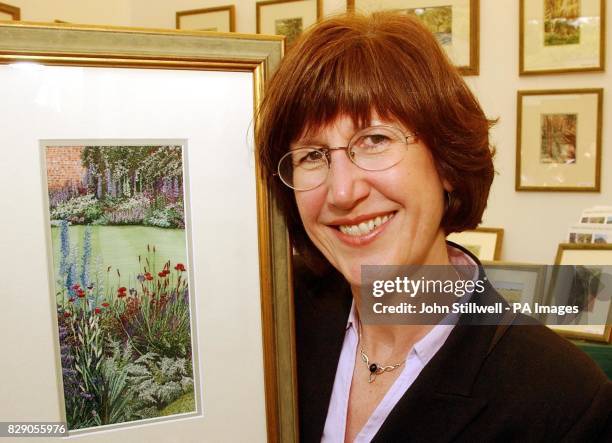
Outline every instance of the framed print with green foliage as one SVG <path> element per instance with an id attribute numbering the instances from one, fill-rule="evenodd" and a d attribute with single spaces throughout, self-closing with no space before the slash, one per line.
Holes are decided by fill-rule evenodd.
<path id="1" fill-rule="evenodd" d="M 176 28 L 181 29 L 220 32 L 235 32 L 235 5 L 227 5 L 208 8 L 179 11 L 176 12 Z"/>
<path id="2" fill-rule="evenodd" d="M 479 0 L 347 0 L 347 9 L 365 13 L 369 13 L 377 11 L 393 11 L 414 16 L 423 22 L 427 28 L 431 30 L 454 63 L 463 75 L 478 75 L 479 71 Z"/>
<path id="3" fill-rule="evenodd" d="M 448 236 L 447 239 L 460 245 L 472 252 L 475 256 L 481 260 L 490 261 L 499 260 L 501 257 L 501 251 L 504 232 L 503 228 L 479 227 L 473 230 L 468 230 L 458 233 L 453 233 Z"/>
<path id="4" fill-rule="evenodd" d="M 612 270 L 612 245 L 574 244 L 565 244 L 559 244 L 555 261 L 555 265 L 571 265 L 574 270 L 571 282 L 563 280 L 564 274 L 557 268 L 552 277 L 550 299 L 556 288 L 570 288 L 568 304 L 579 306 L 580 312 L 579 317 L 569 324 L 557 324 L 548 326 L 558 333 L 567 337 L 606 342 L 610 342 L 612 335 L 612 289 L 610 285 L 610 274 Z"/>
<path id="5" fill-rule="evenodd" d="M 272 35 L 281 35 L 285 37 L 286 45 L 291 45 L 304 29 L 312 25 L 322 17 L 322 0 L 268 0 L 256 2 L 256 33 Z"/>
<path id="6" fill-rule="evenodd" d="M 16 21 L 20 20 L 20 8 L 18 7 L 3 3 L 0 3 L 0 21 Z"/>
<path id="7" fill-rule="evenodd" d="M 517 141 L 515 187 L 516 191 L 556 191 L 579 192 L 599 192 L 600 188 L 602 111 L 603 89 L 575 89 L 573 90 L 546 90 L 518 91 L 517 102 Z"/>
<path id="8" fill-rule="evenodd" d="M 0 393 L 0 417 L 11 422 L 65 422 L 70 435 L 85 443 L 107 443 L 111 429 L 116 441 L 296 441 L 295 353 L 292 341 L 292 308 L 286 228 L 254 156 L 252 122 L 268 76 L 282 60 L 282 37 L 27 23 L 1 23 L 0 28 L 0 118 L 3 123 L 0 170 L 0 206 L 5 216 L 0 221 L 0 268 L 11 269 L 11 278 L 3 282 L 0 347 L 7 357 L 0 366 L 0 376 L 5 382 Z M 227 426 L 228 411 L 240 418 L 241 426 Z"/>
<path id="9" fill-rule="evenodd" d="M 606 0 L 520 0 L 519 27 L 520 32 L 519 45 L 519 75 L 544 74 L 589 71 L 603 71 L 605 63 L 605 34 L 606 22 L 605 18 Z"/>

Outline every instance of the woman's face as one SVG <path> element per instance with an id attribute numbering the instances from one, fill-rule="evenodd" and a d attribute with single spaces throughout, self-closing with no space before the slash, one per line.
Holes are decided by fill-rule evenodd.
<path id="1" fill-rule="evenodd" d="M 344 151 L 332 151 L 330 171 L 325 182 L 317 188 L 307 191 L 295 191 L 296 202 L 306 231 L 312 241 L 336 269 L 340 271 L 352 286 L 361 286 L 361 265 L 448 264 L 444 234 L 440 224 L 444 209 L 444 190 L 450 190 L 439 177 L 430 150 L 421 142 L 405 146 L 407 152 L 401 161 L 389 169 L 381 171 L 367 171 L 361 169 L 351 162 Z M 354 127 L 350 117 L 339 117 L 333 123 L 317 132 L 307 134 L 308 144 L 324 147 L 346 146 L 354 133 L 362 128 Z M 393 125 L 407 134 L 412 132 L 395 121 L 382 120 L 375 117 L 370 125 Z M 304 144 L 301 138 L 294 145 Z M 361 224 L 360 229 L 350 228 Z"/>

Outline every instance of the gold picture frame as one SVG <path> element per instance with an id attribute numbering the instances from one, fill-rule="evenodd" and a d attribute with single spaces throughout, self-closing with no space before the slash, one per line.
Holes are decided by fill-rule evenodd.
<path id="1" fill-rule="evenodd" d="M 603 92 L 601 88 L 587 89 L 539 90 L 517 91 L 517 135 L 515 189 L 519 191 L 576 192 L 600 192 Z"/>
<path id="2" fill-rule="evenodd" d="M 281 35 L 285 36 L 286 45 L 290 46 L 295 39 L 308 27 L 312 25 L 322 18 L 323 10 L 322 0 L 267 0 L 256 2 L 256 31 L 258 34 L 277 35 Z"/>
<path id="3" fill-rule="evenodd" d="M 0 21 L 4 20 L 8 20 L 19 21 L 21 18 L 21 12 L 20 8 L 15 6 L 0 2 Z"/>
<path id="4" fill-rule="evenodd" d="M 226 5 L 224 6 L 178 11 L 176 13 L 176 29 L 194 30 L 218 32 L 235 32 L 235 5 Z"/>
<path id="5" fill-rule="evenodd" d="M 23 22 L 0 24 L 0 68 L 5 74 L 3 87 L 10 88 L 6 78 L 15 78 L 17 82 L 26 77 L 35 81 L 51 70 L 51 82 L 71 85 L 71 78 L 82 79 L 85 71 L 97 72 L 100 77 L 113 72 L 137 77 L 150 73 L 160 76 L 190 74 L 190 78 L 202 75 L 200 84 L 205 87 L 207 78 L 219 78 L 220 72 L 234 77 L 239 73 L 253 97 L 238 97 L 254 114 L 263 94 L 265 81 L 278 65 L 283 55 L 283 41 L 282 37 L 79 25 L 59 25 Z M 297 441 L 297 415 L 292 292 L 290 278 L 290 249 L 285 225 L 276 202 L 268 191 L 267 180 L 256 161 L 253 166 L 253 190 L 254 224 L 252 241 L 256 246 L 252 250 L 259 268 L 253 271 L 254 281 L 248 288 L 260 295 L 250 301 L 261 309 L 252 310 L 254 317 L 248 321 L 261 328 L 261 342 L 255 335 L 255 345 L 249 358 L 257 363 L 253 368 L 242 369 L 243 380 L 258 380 L 252 395 L 224 392 L 234 405 L 255 403 L 254 412 L 262 411 L 253 418 L 269 441 Z M 46 366 L 43 385 L 49 386 L 41 391 L 38 385 L 21 385 L 28 377 L 13 379 L 15 388 L 13 401 L 23 406 L 16 408 L 2 408 L 1 414 L 8 419 L 34 420 L 37 416 L 48 420 L 55 412 L 59 414 L 63 407 L 54 397 L 55 383 L 61 385 L 61 371 L 50 363 L 59 359 L 59 350 L 51 348 L 51 334 L 57 339 L 57 328 L 47 330 L 51 325 L 48 309 L 24 310 L 17 307 L 23 298 L 9 287 L 5 301 L 13 300 L 12 310 L 7 308 L 2 315 L 2 322 L 29 322 L 31 328 L 38 327 L 43 329 L 31 335 L 49 341 L 47 346 L 36 345 L 36 357 L 28 354 L 28 361 L 19 362 L 19 349 L 28 347 L 14 337 L 2 342 L 14 351 L 13 362 L 23 368 L 31 367 L 34 371 Z M 176 439 L 179 432 L 192 433 L 191 439 L 205 438 L 209 433 L 212 440 L 221 440 L 227 436 L 227 424 L 206 399 L 207 391 L 226 374 L 211 370 L 232 364 L 232 359 L 225 360 L 212 356 L 205 359 L 208 363 L 202 376 L 209 381 L 208 388 L 204 384 L 205 421 L 202 414 L 179 421 L 165 421 L 155 426 L 117 427 L 118 437 L 129 440 L 168 441 L 167 431 Z M 48 294 L 52 281 L 38 276 L 27 283 L 38 285 L 37 294 Z M 44 235 L 38 233 L 28 239 L 37 251 L 44 250 Z M 23 416 L 17 411 L 23 411 L 28 398 L 37 398 L 37 409 Z M 224 326 L 223 316 L 215 326 L 216 334 L 232 335 Z M 152 97 L 156 90 L 168 89 L 169 84 L 160 80 L 155 88 L 147 89 Z M 54 309 L 54 296 L 40 299 L 41 305 L 49 304 L 52 314 Z M 34 196 L 32 210 L 36 215 L 44 209 Z M 225 343 L 226 337 L 208 337 L 205 342 Z M 26 167 L 30 174 L 39 174 L 37 167 L 30 164 Z M 83 441 L 96 441 L 96 435 L 82 435 Z M 233 281 L 239 269 L 235 269 L 225 277 Z M 44 254 L 39 254 L 38 265 L 44 269 Z M 237 429 L 236 432 L 249 432 L 252 438 L 253 429 Z M 113 132 L 113 128 L 100 128 L 105 134 Z M 5 228 L 20 229 L 17 225 L 4 224 Z M 27 318 L 21 318 L 19 312 L 28 312 Z M 225 380 L 222 386 L 230 386 L 233 382 Z M 95 96 L 107 96 L 111 89 Z M 232 263 L 225 263 L 228 274 Z M 10 91 L 28 92 L 14 87 Z M 231 315 L 247 315 L 239 311 Z M 245 337 L 236 337 L 237 344 Z M 29 386 L 37 392 L 28 392 Z M 30 160 L 36 162 L 36 154 Z"/>
<path id="6" fill-rule="evenodd" d="M 519 9 L 519 75 L 532 75 L 605 71 L 606 0 L 570 0 L 569 4 L 561 5 L 553 0 L 535 1 L 520 0 Z"/>
<path id="7" fill-rule="evenodd" d="M 369 0 L 347 0 L 347 11 L 372 12 L 383 10 L 398 11 L 409 11 L 418 17 L 423 16 L 422 20 L 436 36 L 438 40 L 462 75 L 468 76 L 473 75 L 479 75 L 479 35 L 480 23 L 479 0 L 385 0 L 381 1 Z M 444 24 L 447 28 L 436 33 L 425 17 L 428 12 L 427 8 L 444 14 Z M 440 27 L 439 23 L 435 23 L 438 29 Z"/>
<path id="8" fill-rule="evenodd" d="M 594 267 L 605 266 L 609 269 L 612 268 L 612 245 L 575 244 L 563 243 L 558 245 L 555 261 L 555 265 L 572 265 L 588 267 L 589 268 Z M 590 309 L 607 312 L 607 317 L 606 324 L 596 325 L 587 324 L 573 325 L 550 325 L 549 327 L 559 334 L 569 338 L 580 339 L 609 343 L 612 338 L 612 301 L 609 296 L 610 292 L 610 288 L 605 288 L 607 292 L 608 297 L 596 298 L 593 302 L 594 306 Z M 555 285 L 558 272 L 553 272 L 551 287 L 553 289 Z M 552 297 L 552 291 L 550 297 Z"/>
<path id="9" fill-rule="evenodd" d="M 475 229 L 463 231 L 459 233 L 453 233 L 447 236 L 447 240 L 457 243 L 467 249 L 482 261 L 496 261 L 500 260 L 504 233 L 504 228 L 484 227 L 479 227 Z"/>

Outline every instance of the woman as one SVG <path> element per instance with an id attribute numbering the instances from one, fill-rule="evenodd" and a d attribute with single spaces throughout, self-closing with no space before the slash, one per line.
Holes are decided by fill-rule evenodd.
<path id="1" fill-rule="evenodd" d="M 307 265 L 307 272 L 298 265 L 295 292 L 301 441 L 493 441 L 551 440 L 592 441 L 610 434 L 611 387 L 604 374 L 574 346 L 541 326 L 469 326 L 462 316 L 456 325 L 390 325 L 362 324 L 360 314 L 361 265 L 471 265 L 478 276 L 478 260 L 460 247 L 445 242 L 446 234 L 476 227 L 481 220 L 494 174 L 488 132 L 491 122 L 430 33 L 412 17 L 378 13 L 371 17 L 348 15 L 320 22 L 296 42 L 273 77 L 258 116 L 258 154 L 265 174 L 277 176 L 272 186 L 290 230 L 292 244 Z M 471 300 L 481 304 L 501 300 L 489 285 L 484 294 L 471 293 Z"/>

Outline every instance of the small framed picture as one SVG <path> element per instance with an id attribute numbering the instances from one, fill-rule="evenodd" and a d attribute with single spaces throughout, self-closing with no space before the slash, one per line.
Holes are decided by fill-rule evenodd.
<path id="1" fill-rule="evenodd" d="M 201 9 L 179 11 L 176 12 L 176 29 L 194 30 L 218 32 L 235 32 L 235 5 L 228 5 Z"/>
<path id="2" fill-rule="evenodd" d="M 562 292 L 567 295 L 567 305 L 579 305 L 580 313 L 571 324 L 550 325 L 551 329 L 566 337 L 592 340 L 596 341 L 609 342 L 612 336 L 612 325 L 610 319 L 610 313 L 612 306 L 612 289 L 609 284 L 610 276 L 612 269 L 612 245 L 559 244 L 555 261 L 555 265 L 572 265 L 574 269 L 571 275 L 571 281 L 567 280 L 568 272 L 562 272 L 558 266 L 552 276 L 550 300 L 554 297 L 559 298 L 557 293 Z"/>
<path id="3" fill-rule="evenodd" d="M 464 231 L 460 233 L 453 233 L 448 236 L 447 239 L 462 246 L 471 252 L 480 260 L 489 261 L 499 260 L 501 257 L 501 250 L 504 232 L 503 228 L 498 228 L 480 227 L 476 229 Z"/>
<path id="4" fill-rule="evenodd" d="M 395 11 L 413 16 L 421 20 L 426 27 L 431 30 L 456 66 L 463 75 L 479 75 L 479 0 L 347 0 L 347 9 L 367 13 L 378 11 Z"/>
<path id="5" fill-rule="evenodd" d="M 519 75 L 526 75 L 590 71 L 603 71 L 605 63 L 605 0 L 548 0 L 532 1 L 520 0 L 519 26 L 520 30 L 519 49 Z"/>
<path id="6" fill-rule="evenodd" d="M 575 89 L 573 90 L 548 90 L 518 91 L 517 106 L 517 142 L 515 188 L 518 191 L 557 191 L 580 192 L 600 192 L 600 186 L 602 113 L 603 89 Z"/>
<path id="7" fill-rule="evenodd" d="M 281 35 L 285 36 L 287 46 L 291 45 L 303 31 L 303 30 L 312 25 L 322 17 L 322 0 L 270 0 L 266 1 L 261 1 L 256 3 L 256 33 L 275 35 Z"/>
<path id="8" fill-rule="evenodd" d="M 18 7 L 3 3 L 0 3 L 0 21 L 16 21 L 20 20 L 20 8 Z"/>
<path id="9" fill-rule="evenodd" d="M 548 267 L 544 265 L 506 262 L 485 262 L 484 266 L 487 277 L 492 286 L 510 303 L 532 303 L 540 302 L 544 299 L 547 268 Z"/>

